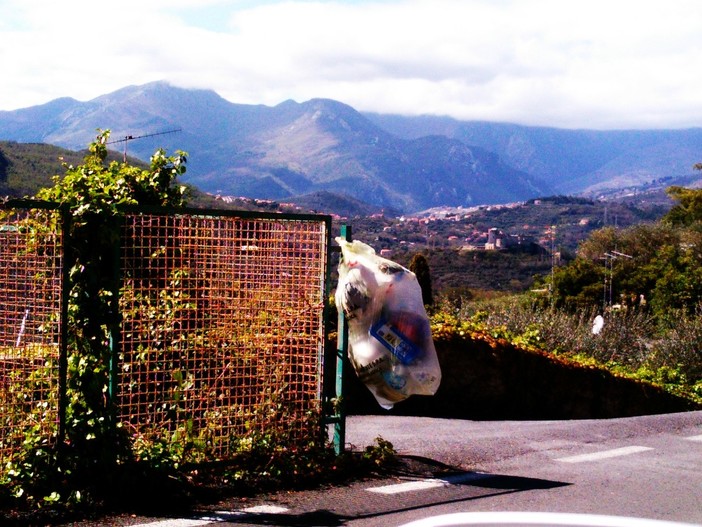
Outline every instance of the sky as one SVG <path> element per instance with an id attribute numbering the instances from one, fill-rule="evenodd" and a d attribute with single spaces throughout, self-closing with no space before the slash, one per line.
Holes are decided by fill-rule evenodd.
<path id="1" fill-rule="evenodd" d="M 683 128 L 702 127 L 702 3 L 698 0 L 269 0 L 70 0 L 0 0 L 0 110 L 12 110 L 43 104 L 63 96 L 85 101 L 127 86 L 165 80 L 178 87 L 211 89 L 232 103 L 276 105 L 290 98 L 300 103 L 318 97 L 336 99 L 360 111 L 412 115 L 443 115 L 462 120 L 478 120 L 563 128 L 618 129 Z"/>

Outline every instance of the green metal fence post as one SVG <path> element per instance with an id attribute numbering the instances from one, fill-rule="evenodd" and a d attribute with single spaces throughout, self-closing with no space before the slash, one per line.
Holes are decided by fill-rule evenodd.
<path id="1" fill-rule="evenodd" d="M 111 425 L 116 426 L 117 420 L 117 398 L 119 382 L 118 371 L 119 373 L 119 355 L 121 343 L 121 313 L 119 305 L 119 299 L 121 287 L 121 267 L 120 263 L 121 253 L 121 232 L 123 220 L 121 215 L 112 227 L 113 231 L 110 235 L 114 241 L 112 248 L 113 270 L 112 269 L 111 285 L 110 314 L 111 318 L 109 330 L 109 349 L 110 353 L 109 364 L 109 378 L 108 391 L 110 410 L 110 416 L 113 421 Z"/>
<path id="2" fill-rule="evenodd" d="M 335 393 L 338 404 L 337 413 L 338 418 L 334 430 L 334 443 L 337 454 L 343 452 L 345 445 L 346 427 L 345 416 L 345 406 L 343 398 L 344 366 L 348 348 L 348 331 L 347 320 L 342 310 L 338 314 L 338 332 L 336 362 L 336 374 Z M 340 237 L 348 241 L 352 240 L 352 227 L 347 225 L 342 225 L 340 229 Z"/>

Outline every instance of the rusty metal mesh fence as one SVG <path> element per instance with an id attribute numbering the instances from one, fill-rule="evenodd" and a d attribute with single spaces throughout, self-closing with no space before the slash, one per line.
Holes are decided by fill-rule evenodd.
<path id="1" fill-rule="evenodd" d="M 57 438 L 59 423 L 59 355 L 62 288 L 62 238 L 58 211 L 42 210 L 0 210 L 0 464 L 0 473 L 15 459 L 28 431 L 49 445 Z"/>
<path id="2" fill-rule="evenodd" d="M 329 227 L 329 219 L 195 214 L 132 214 L 126 216 L 121 234 L 121 326 L 115 335 L 111 393 L 116 398 L 122 422 L 137 443 L 178 443 L 196 452 L 200 459 L 227 459 L 239 439 L 251 432 L 282 433 L 289 439 L 304 439 L 321 431 L 316 419 L 320 414 Z M 68 312 L 60 211 L 0 207 L 0 468 L 0 474 L 21 452 L 21 443 L 29 433 L 49 445 L 60 437 L 61 364 L 68 352 L 61 318 Z"/>
<path id="3" fill-rule="evenodd" d="M 121 346 L 116 391 L 122 422 L 137 441 L 163 440 L 180 442 L 205 454 L 208 459 L 223 459 L 230 455 L 236 439 L 252 431 L 283 432 L 288 436 L 301 439 L 319 431 L 310 429 L 309 414 L 319 411 L 322 369 L 324 295 L 327 263 L 328 223 L 318 220 L 273 219 L 219 216 L 130 214 L 124 224 L 121 256 L 123 273 Z"/>

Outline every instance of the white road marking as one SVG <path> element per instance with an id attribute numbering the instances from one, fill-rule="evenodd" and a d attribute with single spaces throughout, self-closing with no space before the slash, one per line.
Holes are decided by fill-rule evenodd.
<path id="1" fill-rule="evenodd" d="M 585 454 L 555 459 L 555 461 L 570 463 L 574 463 L 594 461 L 633 454 L 648 451 L 653 449 L 649 447 L 635 446 L 631 446 L 610 450 L 597 452 L 589 454 Z"/>
<path id="2" fill-rule="evenodd" d="M 541 527 L 576 526 L 589 527 L 695 527 L 693 524 L 651 519 L 572 513 L 522 512 L 498 511 L 496 512 L 468 512 L 456 513 L 434 516 L 406 523 L 401 527 L 418 527 L 481 526 L 491 525 L 496 526 L 518 525 L 523 526 L 531 525 Z"/>
<path id="3" fill-rule="evenodd" d="M 206 519 L 167 519 L 169 520 L 164 520 L 130 526 L 133 527 L 197 527 L 210 524 L 214 520 Z"/>
<path id="4" fill-rule="evenodd" d="M 287 512 L 288 508 L 272 505 L 260 505 L 232 511 L 216 511 L 210 514 L 191 519 L 170 519 L 135 525 L 129 527 L 199 527 L 217 522 L 223 522 L 235 520 L 240 520 L 248 515 L 263 514 L 281 514 Z"/>
<path id="5" fill-rule="evenodd" d="M 702 435 L 699 435 L 695 436 L 691 436 L 684 439 L 691 441 L 695 441 L 702 442 Z"/>
<path id="6" fill-rule="evenodd" d="M 430 480 L 426 480 L 412 481 L 403 483 L 370 488 L 366 489 L 370 492 L 388 495 L 423 490 L 445 486 L 448 484 L 440 480 L 432 479 Z"/>
<path id="7" fill-rule="evenodd" d="M 286 512 L 290 510 L 285 507 L 278 506 L 274 505 L 260 505 L 243 509 L 240 511 L 249 514 L 278 514 Z"/>
<path id="8" fill-rule="evenodd" d="M 366 488 L 367 491 L 375 493 L 388 495 L 425 490 L 459 484 L 484 479 L 493 476 L 490 474 L 472 472 L 467 473 L 463 473 L 439 479 L 429 479 L 412 481 L 396 484 Z"/>

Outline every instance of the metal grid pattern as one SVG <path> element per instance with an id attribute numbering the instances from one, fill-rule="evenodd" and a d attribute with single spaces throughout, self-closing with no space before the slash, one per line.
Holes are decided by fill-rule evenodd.
<path id="1" fill-rule="evenodd" d="M 318 430 L 309 430 L 308 414 L 319 409 L 323 339 L 323 311 L 329 226 L 322 220 L 272 219 L 222 216 L 133 214 L 126 217 L 122 245 L 123 286 L 121 298 L 123 317 L 117 393 L 122 421 L 138 440 L 151 441 L 157 439 L 178 440 L 205 453 L 209 459 L 226 459 L 236 440 L 250 431 L 283 432 L 289 437 L 301 439 Z"/>
<path id="2" fill-rule="evenodd" d="M 39 431 L 49 444 L 55 440 L 58 431 L 59 395 L 59 355 L 62 284 L 62 238 L 59 229 L 52 230 L 51 225 L 58 225 L 58 211 L 0 210 L 0 466 L 4 471 L 18 453 L 26 432 L 31 429 Z M 39 213 L 42 217 L 36 222 L 29 217 Z"/>

